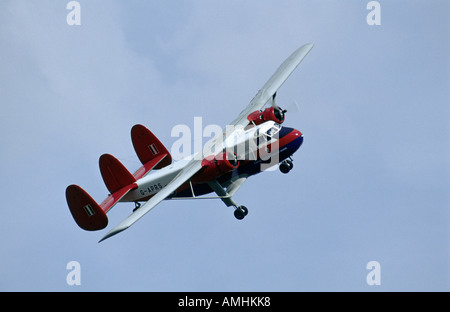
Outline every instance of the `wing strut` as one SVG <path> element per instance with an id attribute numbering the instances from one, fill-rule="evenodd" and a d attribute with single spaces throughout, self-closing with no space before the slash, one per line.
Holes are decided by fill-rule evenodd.
<path id="1" fill-rule="evenodd" d="M 209 181 L 208 184 L 220 198 L 226 205 L 228 207 L 233 206 L 238 209 L 238 205 L 232 198 L 232 197 L 222 186 L 216 179 Z"/>

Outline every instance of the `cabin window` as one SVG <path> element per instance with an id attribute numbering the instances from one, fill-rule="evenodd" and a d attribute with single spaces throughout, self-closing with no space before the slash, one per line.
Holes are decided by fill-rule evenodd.
<path id="1" fill-rule="evenodd" d="M 274 125 L 264 133 L 264 136 L 268 142 L 269 141 L 274 137 L 276 138 L 278 137 L 275 137 L 281 129 L 281 126 L 279 125 Z"/>

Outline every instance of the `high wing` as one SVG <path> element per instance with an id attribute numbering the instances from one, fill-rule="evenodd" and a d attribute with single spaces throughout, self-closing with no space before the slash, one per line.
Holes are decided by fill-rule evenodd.
<path id="1" fill-rule="evenodd" d="M 314 44 L 310 43 L 303 46 L 298 49 L 285 60 L 277 70 L 259 91 L 249 104 L 230 125 L 244 127 L 249 124 L 248 116 L 252 113 L 262 109 L 270 99 L 272 99 L 278 90 L 289 77 L 312 48 Z M 99 242 L 111 237 L 125 230 L 131 226 L 162 201 L 168 197 L 182 185 L 189 180 L 198 172 L 202 169 L 202 161 L 203 157 L 194 157 L 179 174 L 165 187 L 123 221 L 105 235 Z M 234 202 L 231 197 L 242 185 L 246 181 L 247 177 L 241 177 L 238 179 L 234 180 L 228 185 L 226 190 L 215 180 L 209 181 L 208 183 L 218 195 L 223 197 L 223 201 L 228 205 L 238 206 Z M 203 149 L 204 155 L 202 156 L 207 156 L 211 154 L 215 145 L 223 139 L 222 134 L 219 134 L 207 143 Z M 226 132 L 226 136 L 232 134 Z"/>
<path id="2" fill-rule="evenodd" d="M 106 234 L 99 242 L 100 242 L 121 232 L 125 230 L 131 226 L 162 201 L 169 196 L 194 175 L 202 168 L 201 164 L 202 160 L 198 160 L 194 157 L 178 175 L 165 187 L 144 204 L 140 208 L 136 210 L 128 217 L 113 229 Z"/>
<path id="3" fill-rule="evenodd" d="M 297 67 L 300 63 L 313 47 L 312 42 L 297 49 L 292 55 L 288 57 L 255 96 L 249 104 L 234 121 L 229 125 L 246 127 L 249 123 L 247 117 L 253 112 L 262 109 Z"/>

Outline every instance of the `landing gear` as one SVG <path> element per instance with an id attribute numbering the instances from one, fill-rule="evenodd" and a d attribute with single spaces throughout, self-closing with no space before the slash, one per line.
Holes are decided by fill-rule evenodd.
<path id="1" fill-rule="evenodd" d="M 133 209 L 133 213 L 134 212 L 141 207 L 141 204 L 140 203 L 136 201 L 135 204 L 135 208 Z"/>
<path id="2" fill-rule="evenodd" d="M 234 212 L 234 216 L 239 220 L 243 220 L 248 213 L 248 209 L 245 206 L 239 205 L 232 199 L 232 196 L 247 178 L 243 177 L 232 181 L 231 185 L 227 187 L 226 191 L 221 184 L 215 179 L 208 182 L 208 184 L 215 192 L 226 205 L 227 207 L 231 207 L 231 206 L 235 208 Z"/>
<path id="3" fill-rule="evenodd" d="M 293 168 L 293 163 L 291 159 L 287 159 L 283 161 L 279 166 L 280 171 L 285 174 L 289 173 Z"/>
<path id="4" fill-rule="evenodd" d="M 244 218 L 248 213 L 248 209 L 244 206 L 240 206 L 236 208 L 234 212 L 234 217 L 235 215 L 236 219 L 240 220 L 244 219 Z"/>

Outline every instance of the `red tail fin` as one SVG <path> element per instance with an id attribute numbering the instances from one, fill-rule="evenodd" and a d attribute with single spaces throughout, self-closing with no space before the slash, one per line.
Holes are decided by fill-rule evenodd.
<path id="1" fill-rule="evenodd" d="M 105 154 L 100 157 L 99 161 L 100 171 L 106 186 L 111 193 L 112 194 L 124 187 L 134 183 L 136 180 L 132 174 L 113 156 L 108 154 Z"/>
<path id="2" fill-rule="evenodd" d="M 172 158 L 169 152 L 153 133 L 144 126 L 140 125 L 135 125 L 131 131 L 131 135 L 134 148 L 138 157 L 143 165 L 145 165 L 159 156 L 166 154 L 166 157 L 161 160 L 155 167 L 155 169 L 160 169 L 169 165 L 172 163 Z"/>
<path id="3" fill-rule="evenodd" d="M 93 231 L 100 230 L 106 227 L 108 223 L 108 219 L 106 213 L 129 192 L 137 187 L 136 183 L 132 183 L 112 194 L 108 197 L 99 205 L 97 203 L 89 194 L 80 187 L 76 185 L 70 185 L 66 190 L 66 199 L 72 215 L 78 225 L 84 230 Z"/>
<path id="4" fill-rule="evenodd" d="M 101 208 L 90 195 L 77 185 L 70 185 L 66 190 L 66 200 L 72 215 L 78 225 L 83 229 L 89 231 L 94 231 L 104 229 L 108 223 L 108 219 L 105 212 Z"/>

